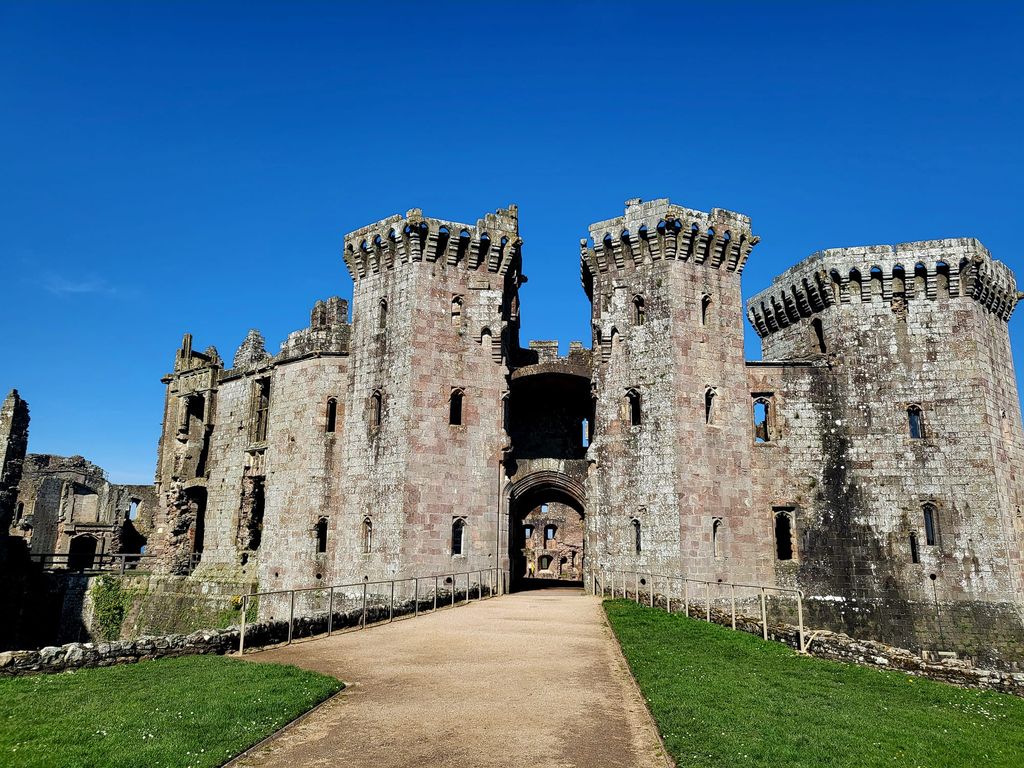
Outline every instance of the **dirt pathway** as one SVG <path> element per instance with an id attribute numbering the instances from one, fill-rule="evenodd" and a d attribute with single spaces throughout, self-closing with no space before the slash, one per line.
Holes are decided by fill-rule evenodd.
<path id="1" fill-rule="evenodd" d="M 337 676 L 350 685 L 344 692 L 234 766 L 369 766 L 373 768 L 449 766 L 480 768 L 491 766 L 622 768 L 669 765 L 652 723 L 604 617 L 599 600 L 575 590 L 563 589 L 520 593 L 362 631 L 253 654 L 252 661 L 287 663 Z"/>

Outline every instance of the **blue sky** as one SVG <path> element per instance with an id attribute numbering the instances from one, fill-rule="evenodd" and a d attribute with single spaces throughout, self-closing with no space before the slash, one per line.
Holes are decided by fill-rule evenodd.
<path id="1" fill-rule="evenodd" d="M 1022 276 L 1018 236 L 1024 162 L 1024 6 L 1018 3 L 686 3 L 86 3 L 8 2 L 0 3 L 0 268 L 2 272 L 0 389 L 19 388 L 32 407 L 31 451 L 86 455 L 122 482 L 149 482 L 153 475 L 166 373 L 185 330 L 229 359 L 250 326 L 262 329 L 273 352 L 288 332 L 304 326 L 315 299 L 352 293 L 340 254 L 343 233 L 410 207 L 465 222 L 511 202 L 519 203 L 528 285 L 523 288 L 523 338 L 588 339 L 589 309 L 579 284 L 578 241 L 590 222 L 620 214 L 624 199 L 665 197 L 692 208 L 723 207 L 749 214 L 761 239 L 743 276 L 749 297 L 785 268 L 819 248 L 975 235 Z M 1012 322 L 1018 371 L 1023 369 L 1020 311 Z M 756 337 L 748 328 L 748 355 L 758 357 Z"/>

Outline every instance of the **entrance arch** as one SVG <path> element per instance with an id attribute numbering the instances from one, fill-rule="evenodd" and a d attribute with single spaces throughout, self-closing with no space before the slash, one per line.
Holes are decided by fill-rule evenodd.
<path id="1" fill-rule="evenodd" d="M 68 569 L 78 571 L 91 570 L 94 566 L 98 542 L 93 535 L 77 535 L 70 540 L 68 563 Z"/>
<path id="2" fill-rule="evenodd" d="M 512 591 L 553 586 L 581 585 L 584 579 L 586 551 L 585 516 L 585 491 L 582 484 L 563 473 L 550 470 L 532 472 L 511 484 L 508 495 L 509 547 L 509 583 Z"/>

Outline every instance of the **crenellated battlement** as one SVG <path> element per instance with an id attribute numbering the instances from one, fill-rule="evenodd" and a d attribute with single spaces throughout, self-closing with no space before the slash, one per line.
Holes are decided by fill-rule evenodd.
<path id="1" fill-rule="evenodd" d="M 829 249 L 817 252 L 775 278 L 771 286 L 750 299 L 747 304 L 748 318 L 759 335 L 763 337 L 838 304 L 925 300 L 934 300 L 942 296 L 974 299 L 1003 320 L 1009 320 L 1019 298 L 1014 275 L 1007 266 L 996 260 L 977 239 L 959 238 L 898 244 Z"/>
<path id="2" fill-rule="evenodd" d="M 344 239 L 344 259 L 352 279 L 357 282 L 364 277 L 394 268 L 399 264 L 414 262 L 439 262 L 451 267 L 462 266 L 470 270 L 485 269 L 489 272 L 502 275 L 521 258 L 521 240 L 518 233 L 518 208 L 514 204 L 480 218 L 473 226 L 452 221 L 427 217 L 418 209 L 411 209 L 404 217 L 397 214 L 349 233 Z"/>
<path id="3" fill-rule="evenodd" d="M 581 266 L 584 286 L 586 290 L 596 274 L 622 270 L 639 264 L 662 260 L 690 261 L 740 273 L 759 238 L 751 234 L 750 217 L 716 207 L 707 213 L 672 204 L 667 198 L 644 202 L 636 198 L 627 201 L 624 215 L 589 226 L 590 240 L 580 240 Z"/>

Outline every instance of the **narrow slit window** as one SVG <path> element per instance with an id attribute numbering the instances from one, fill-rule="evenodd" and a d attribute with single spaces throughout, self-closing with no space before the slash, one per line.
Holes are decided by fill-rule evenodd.
<path id="1" fill-rule="evenodd" d="M 793 540 L 792 519 L 791 514 L 787 511 L 779 511 L 775 513 L 774 521 L 776 554 L 778 560 L 784 561 L 793 559 Z"/>
<path id="2" fill-rule="evenodd" d="M 642 532 L 640 520 L 633 519 L 631 525 L 632 527 L 634 551 L 636 554 L 640 554 L 642 550 Z"/>
<path id="3" fill-rule="evenodd" d="M 938 542 L 937 519 L 937 510 L 935 506 L 931 504 L 925 504 L 923 508 L 923 513 L 926 545 L 931 546 L 936 546 Z"/>
<path id="4" fill-rule="evenodd" d="M 326 415 L 326 422 L 325 431 L 328 433 L 333 433 L 336 431 L 337 409 L 337 401 L 334 397 L 327 400 Z"/>
<path id="5" fill-rule="evenodd" d="M 457 295 L 452 298 L 451 307 L 451 323 L 453 327 L 459 327 L 462 325 L 464 301 L 462 297 Z"/>
<path id="6" fill-rule="evenodd" d="M 722 557 L 722 526 L 723 522 L 721 518 L 714 518 L 712 525 L 712 548 L 713 554 L 716 559 Z"/>
<path id="7" fill-rule="evenodd" d="M 638 294 L 633 300 L 633 307 L 634 321 L 635 325 L 640 326 L 644 325 L 646 317 L 645 312 L 645 305 L 644 298 Z"/>
<path id="8" fill-rule="evenodd" d="M 451 555 L 458 556 L 463 554 L 464 546 L 464 537 L 466 524 L 464 519 L 460 518 L 453 521 L 451 532 Z"/>
<path id="9" fill-rule="evenodd" d="M 387 324 L 388 304 L 387 299 L 381 299 L 378 306 L 378 329 L 381 330 L 385 329 Z"/>
<path id="10" fill-rule="evenodd" d="M 270 394 L 270 378 L 260 378 L 255 383 L 255 390 L 254 394 L 255 404 L 255 414 L 253 438 L 255 442 L 265 441 L 267 437 Z"/>
<path id="11" fill-rule="evenodd" d="M 382 421 L 382 410 L 383 400 L 381 391 L 377 390 L 371 395 L 370 412 L 370 424 L 372 428 L 380 428 Z"/>
<path id="12" fill-rule="evenodd" d="M 373 540 L 373 524 L 370 518 L 365 517 L 362 526 L 362 544 L 364 553 L 368 553 L 372 552 Z"/>
<path id="13" fill-rule="evenodd" d="M 919 405 L 911 404 L 907 410 L 910 439 L 923 439 L 925 436 L 923 411 Z"/>
<path id="14" fill-rule="evenodd" d="M 815 340 L 819 353 L 823 354 L 827 352 L 827 347 L 824 334 L 822 322 L 819 318 L 814 318 L 811 322 L 811 326 L 813 331 Z"/>
<path id="15" fill-rule="evenodd" d="M 590 439 L 589 419 L 583 418 L 581 424 L 581 444 L 583 448 L 589 447 Z"/>
<path id="16" fill-rule="evenodd" d="M 707 326 L 709 322 L 712 300 L 710 295 L 704 294 L 701 299 L 700 316 L 702 326 Z"/>
<path id="17" fill-rule="evenodd" d="M 642 418 L 641 395 L 635 390 L 632 389 L 627 392 L 627 400 L 630 424 L 632 426 L 638 426 L 642 424 Z"/>
<path id="18" fill-rule="evenodd" d="M 713 424 L 715 416 L 715 403 L 717 396 L 716 390 L 710 386 L 705 392 L 704 402 L 705 412 L 705 424 Z"/>
<path id="19" fill-rule="evenodd" d="M 909 542 L 911 558 L 911 562 L 915 564 L 919 563 L 920 561 L 918 542 L 917 533 L 911 533 L 909 537 Z"/>
<path id="20" fill-rule="evenodd" d="M 320 517 L 316 525 L 316 553 L 325 553 L 327 549 L 328 523 L 326 518 Z"/>
<path id="21" fill-rule="evenodd" d="M 449 422 L 450 425 L 462 425 L 463 421 L 463 408 L 464 390 L 457 388 L 452 390 L 450 397 Z"/>

